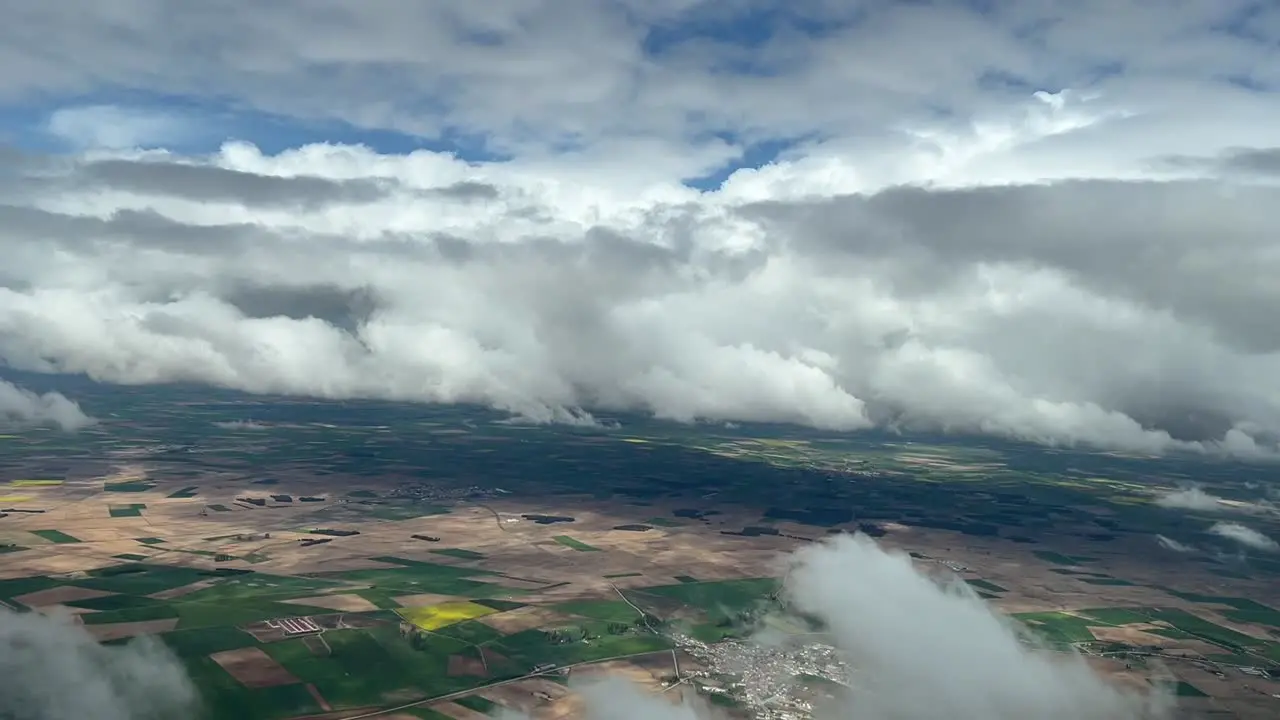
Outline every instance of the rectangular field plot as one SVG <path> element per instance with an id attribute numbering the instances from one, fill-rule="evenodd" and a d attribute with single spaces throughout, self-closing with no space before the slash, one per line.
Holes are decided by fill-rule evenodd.
<path id="1" fill-rule="evenodd" d="M 516 665 L 531 668 L 547 663 L 566 664 L 596 661 L 623 656 L 671 649 L 672 643 L 666 637 L 619 626 L 620 624 L 594 620 L 585 620 L 572 626 L 560 626 L 553 630 L 531 629 L 509 635 L 500 641 L 487 644 L 486 648 L 512 660 Z"/>
<path id="2" fill-rule="evenodd" d="M 461 641 L 435 635 L 421 635 L 413 645 L 401 635 L 394 624 L 358 630 L 331 630 L 324 633 L 325 645 L 318 651 L 311 645 L 299 639 L 270 643 L 262 648 L 282 666 L 305 683 L 311 683 L 334 708 L 368 707 L 389 704 L 391 696 L 413 698 L 462 691 L 490 682 L 485 678 L 449 676 L 450 656 L 464 652 L 469 646 Z"/>
<path id="3" fill-rule="evenodd" d="M 626 623 L 635 622 L 641 614 L 625 602 L 618 600 L 578 600 L 559 603 L 551 606 L 554 610 L 568 614 L 604 621 Z"/>
<path id="4" fill-rule="evenodd" d="M 1012 615 L 1034 633 L 1050 643 L 1060 645 L 1068 645 L 1073 643 L 1092 642 L 1096 639 L 1089 628 L 1093 621 L 1083 618 L 1058 612 L 1033 612 Z"/>
<path id="5" fill-rule="evenodd" d="M 247 687 L 212 658 L 205 656 L 186 660 L 185 664 L 192 679 L 201 690 L 201 695 L 206 708 L 206 718 L 250 718 L 268 720 L 279 720 L 319 713 L 323 710 L 304 685 L 299 683 L 255 688 Z"/>
<path id="6" fill-rule="evenodd" d="M 114 518 L 123 517 L 142 517 L 142 511 L 146 508 L 145 504 L 134 503 L 136 504 L 118 505 L 113 505 L 108 507 L 109 516 Z"/>
<path id="7" fill-rule="evenodd" d="M 402 567 L 357 570 L 327 573 L 316 573 L 313 577 L 338 581 L 374 584 L 379 591 L 398 594 L 433 593 L 477 598 L 511 596 L 522 591 L 474 579 L 476 577 L 488 577 L 495 574 L 479 568 L 458 567 L 392 558 L 370 558 L 381 562 L 400 563 Z"/>
<path id="8" fill-rule="evenodd" d="M 43 530 L 31 530 L 32 534 L 36 535 L 53 543 L 60 544 L 80 543 L 82 541 L 77 538 L 59 530 L 53 529 L 45 529 Z"/>
<path id="9" fill-rule="evenodd" d="M 492 608 L 476 603 L 464 601 L 448 602 L 430 606 L 414 608 L 403 608 L 396 611 L 403 619 L 415 626 L 428 631 L 437 629 L 488 615 L 497 612 Z"/>
<path id="10" fill-rule="evenodd" d="M 480 560 L 486 557 L 483 553 L 460 548 L 446 548 L 442 549 L 430 550 L 429 552 L 433 554 L 467 560 Z"/>
<path id="11" fill-rule="evenodd" d="M 591 552 L 601 551 L 600 549 L 566 535 L 553 536 L 554 541 L 562 545 L 578 551 Z"/>
<path id="12" fill-rule="evenodd" d="M 748 578 L 736 580 L 710 581 L 659 586 L 627 591 L 629 596 L 643 607 L 644 603 L 637 599 L 647 595 L 677 601 L 700 610 L 711 620 L 720 620 L 728 618 L 743 610 L 750 609 L 765 601 L 779 589 L 780 583 L 776 578 Z"/>

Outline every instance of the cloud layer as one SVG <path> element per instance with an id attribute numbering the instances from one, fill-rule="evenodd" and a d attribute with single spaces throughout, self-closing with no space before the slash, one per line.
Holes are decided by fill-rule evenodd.
<path id="1" fill-rule="evenodd" d="M 100 645 L 81 628 L 62 618 L 52 618 L 36 613 L 17 613 L 0 607 L 0 716 L 17 720 L 171 720 L 195 716 L 198 706 L 196 693 L 182 665 L 159 643 L 145 637 L 123 646 L 108 647 Z"/>
<path id="2" fill-rule="evenodd" d="M 51 425 L 67 431 L 74 431 L 93 424 L 95 420 L 84 413 L 77 403 L 56 392 L 37 394 L 0 379 L 0 427 L 8 425 Z"/>
<path id="3" fill-rule="evenodd" d="M 953 190 L 896 188 L 812 199 L 755 201 L 662 185 L 640 199 L 434 155 L 384 156 L 359 148 L 311 147 L 271 157 L 240 143 L 203 158 L 126 154 L 72 160 L 23 157 L 0 185 L 0 252 L 12 260 L 0 269 L 0 357 L 21 369 L 86 373 L 112 383 L 199 381 L 257 392 L 488 403 L 539 418 L 567 418 L 574 407 L 638 408 L 676 419 L 783 420 L 842 430 L 890 424 L 989 432 L 1046 442 L 1085 443 L 1149 451 L 1210 446 L 1247 454 L 1271 445 L 1280 426 L 1275 343 L 1250 317 L 1275 303 L 1266 216 L 1280 196 L 1257 186 L 1222 193 L 1201 182 L 1123 183 L 1107 181 Z M 1203 255 L 1197 239 L 1214 236 L 1214 255 Z"/>
<path id="4" fill-rule="evenodd" d="M 0 102 L 42 119 L 36 127 L 79 154 L 6 151 L 0 177 L 0 361 L 28 370 L 84 372 L 110 382 L 199 381 L 257 392 L 490 403 L 538 419 L 581 419 L 578 409 L 643 409 L 668 418 L 790 421 L 847 431 L 872 425 L 926 427 L 1149 452 L 1183 449 L 1274 455 L 1280 432 L 1279 254 L 1280 209 L 1280 97 L 1266 44 L 1279 26 L 1245 0 L 1180 3 L 1175 10 L 1144 3 L 860 3 L 856 12 L 821 0 L 788 3 L 506 1 L 473 11 L 430 4 L 277 2 L 269 13 L 219 1 L 176 15 L 164 1 L 98 2 L 6 6 L 0 36 Z M 27 38 L 57 36 L 79 50 L 55 63 Z M 339 139 L 384 140 L 392 132 L 402 146 L 378 151 Z M 41 109 L 31 104 L 60 96 L 95 98 Z M 723 177 L 693 190 L 684 179 Z"/>

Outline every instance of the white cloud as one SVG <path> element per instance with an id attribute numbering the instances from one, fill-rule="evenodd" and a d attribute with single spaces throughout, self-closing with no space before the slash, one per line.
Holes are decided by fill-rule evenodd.
<path id="1" fill-rule="evenodd" d="M 1208 531 L 1212 533 L 1228 539 L 1250 548 L 1272 552 L 1280 550 L 1280 543 L 1258 531 L 1238 523 L 1230 522 L 1220 522 L 1214 524 Z"/>
<path id="2" fill-rule="evenodd" d="M 155 147 L 185 143 L 195 135 L 195 128 L 190 120 L 175 113 L 161 110 L 148 110 L 110 105 L 61 107 L 49 116 L 46 127 L 48 133 L 79 150 L 126 150 L 142 146 Z"/>
<path id="3" fill-rule="evenodd" d="M 1048 654 L 1020 643 L 1015 629 L 960 583 L 941 588 L 917 570 L 904 553 L 881 550 L 870 538 L 844 536 L 798 551 L 790 577 L 790 594 L 797 607 L 826 619 L 839 647 L 848 653 L 854 669 L 850 682 L 853 689 L 845 710 L 836 716 L 873 720 L 932 718 L 944 707 L 948 717 L 957 720 L 1011 720 L 1034 717 L 1045 720 L 1130 719 L 1165 716 L 1167 697 L 1133 695 L 1103 681 L 1078 655 Z"/>
<path id="4" fill-rule="evenodd" d="M 726 22 L 740 7 L 706 2 L 490 2 L 482 10 L 398 3 L 278 2 L 267 12 L 218 1 L 177 15 L 158 2 L 98 2 L 15 5 L 0 25 L 0 99 L 85 95 L 85 88 L 130 88 L 130 98 L 181 96 L 184 106 L 275 113 L 260 142 L 276 147 L 312 120 L 339 119 L 363 128 L 471 136 L 509 161 L 470 164 L 445 153 L 394 154 L 323 142 L 272 155 L 244 142 L 201 157 L 154 149 L 186 142 L 196 127 L 222 127 L 195 111 L 133 111 L 130 102 L 59 110 L 51 124 L 95 152 L 80 157 L 20 157 L 0 173 L 0 359 L 23 369 L 81 371 L 110 382 L 200 381 L 257 392 L 490 403 L 535 418 L 583 418 L 578 409 L 644 409 L 669 418 L 790 421 L 843 430 L 875 425 L 930 426 L 1140 451 L 1211 450 L 1252 457 L 1275 454 L 1280 428 L 1280 331 L 1267 309 L 1280 306 L 1274 235 L 1280 224 L 1280 95 L 1246 88 L 1280 80 L 1248 33 L 1220 33 L 1244 2 L 1188 2 L 1173 10 L 1144 3 L 997 3 L 984 15 L 964 3 L 870 3 L 858 17 L 824 0 L 789 3 L 760 45 L 748 49 L 706 34 L 654 51 L 662 32 Z M 697 193 L 679 181 L 717 168 L 754 141 L 797 139 L 775 164 L 736 173 L 719 192 Z M 53 64 L 28 38 L 58 37 L 78 52 Z"/>
<path id="5" fill-rule="evenodd" d="M 1163 535 L 1157 535 L 1156 537 L 1159 544 L 1163 547 L 1174 552 L 1185 553 L 1195 552 L 1195 548 L 1191 546 Z"/>
<path id="6" fill-rule="evenodd" d="M 1196 486 L 1175 491 L 1157 497 L 1156 504 L 1163 507 L 1207 511 L 1224 511 L 1230 509 L 1221 498 L 1206 492 Z"/>
<path id="7" fill-rule="evenodd" d="M 27 425 L 52 425 L 67 431 L 73 431 L 95 424 L 95 420 L 84 413 L 76 402 L 57 392 L 38 394 L 17 386 L 4 380 L 0 380 L 0 427 L 6 424 Z"/>
<path id="8" fill-rule="evenodd" d="M 182 665 L 156 640 L 144 637 L 119 647 L 100 646 L 85 630 L 66 619 L 47 617 L 38 613 L 20 614 L 0 607 L 0 716 L 37 720 L 70 720 L 74 718 L 93 718 L 103 720 L 165 720 L 196 715 L 197 695 Z"/>

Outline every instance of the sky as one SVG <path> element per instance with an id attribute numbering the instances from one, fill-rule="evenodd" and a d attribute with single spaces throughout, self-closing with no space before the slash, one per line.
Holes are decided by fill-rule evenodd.
<path id="1" fill-rule="evenodd" d="M 677 420 L 796 422 L 838 432 L 870 427 L 935 429 L 1153 453 L 1182 449 L 1255 457 L 1275 455 L 1280 420 L 1280 106 L 1280 5 L 1242 0 L 790 0 L 490 0 L 486 2 L 283 0 L 272 2 L 110 0 L 0 3 L 0 362 L 21 371 L 76 373 L 119 384 L 195 381 L 260 393 L 484 403 L 537 420 L 589 421 L 591 413 L 634 409 Z"/>

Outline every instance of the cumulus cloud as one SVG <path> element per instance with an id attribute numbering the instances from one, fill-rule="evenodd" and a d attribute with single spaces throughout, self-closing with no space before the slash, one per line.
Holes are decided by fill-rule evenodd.
<path id="1" fill-rule="evenodd" d="M 21 425 L 52 425 L 66 431 L 73 431 L 95 424 L 95 420 L 84 413 L 76 402 L 57 392 L 38 394 L 0 379 L 0 424 Z"/>
<path id="2" fill-rule="evenodd" d="M 1166 549 L 1180 553 L 1188 553 L 1195 552 L 1195 548 L 1189 545 L 1163 535 L 1157 535 L 1156 538 L 1158 543 Z"/>
<path id="3" fill-rule="evenodd" d="M 1238 345 L 1244 304 L 1261 307 L 1273 284 L 1244 280 L 1267 265 L 1248 218 L 1276 205 L 1257 188 L 1221 195 L 1192 187 L 1096 182 L 1058 186 L 942 191 L 892 189 L 816 200 L 749 202 L 672 187 L 639 201 L 574 186 L 549 186 L 515 171 L 475 166 L 429 153 L 387 157 L 362 148 L 310 147 L 273 156 L 234 143 L 210 158 L 124 157 L 58 164 L 30 161 L 18 173 L 37 178 L 48 192 L 14 183 L 0 238 L 8 263 L 0 271 L 0 357 L 25 370 L 72 372 L 123 384 L 194 380 L 254 392 L 491 404 L 534 419 L 573 419 L 584 409 L 642 409 L 673 419 L 789 421 L 846 431 L 876 424 L 986 432 L 1050 443 L 1082 443 L 1156 453 L 1179 448 L 1263 454 L 1280 422 L 1272 370 L 1277 355 Z M 1169 234 L 1200 217 L 1244 225 L 1202 228 L 1235 249 L 1239 265 L 1194 267 L 1178 259 Z M 1102 249 L 1160 261 L 1169 284 L 1142 290 L 1155 269 L 1127 277 L 1092 255 Z M 469 182 L 499 187 L 503 199 L 478 204 L 431 191 Z M 258 176 L 280 202 L 267 207 L 221 187 Z M 1218 294 L 1207 305 L 1167 287 L 1231 287 L 1237 300 Z M 162 171 L 163 183 L 138 179 L 172 162 L 212 168 L 210 176 Z M 1106 226 L 1088 228 L 1070 208 L 1107 203 Z M 344 182 L 379 176 L 379 194 L 334 195 Z M 1203 216 L 1169 217 L 1142 209 L 1167 202 L 1178 208 L 1205 204 Z M 306 210 L 308 191 L 325 198 L 320 210 Z"/>
<path id="4" fill-rule="evenodd" d="M 882 550 L 871 538 L 844 536 L 798 551 L 790 577 L 790 595 L 797 608 L 826 619 L 839 647 L 848 654 L 853 670 L 847 708 L 837 716 L 873 720 L 934 718 L 942 707 L 955 720 L 1042 718 L 1046 720 L 1111 720 L 1164 717 L 1168 709 L 1165 696 L 1134 694 L 1107 683 L 1077 654 L 1048 654 L 1019 641 L 1018 631 L 960 583 L 944 587 L 918 572 L 906 554 Z"/>
<path id="5" fill-rule="evenodd" d="M 575 420 L 594 410 L 636 409 L 679 420 L 784 421 L 842 430 L 879 426 L 941 429 L 1153 453 L 1182 450 L 1275 456 L 1280 435 L 1280 329 L 1267 310 L 1280 305 L 1275 149 L 1280 147 L 1280 96 L 1253 90 L 1280 80 L 1252 39 L 1273 27 L 1244 0 L 1181 4 L 1175 11 L 1132 0 L 1077 4 L 1062 13 L 1043 3 L 866 3 L 854 12 L 817 0 L 780 4 L 751 48 L 725 41 L 761 16 L 702 0 L 510 1 L 471 6 L 397 3 L 276 2 L 268 14 L 219 1 L 176 15 L 163 3 L 64 2 L 9 7 L 0 34 L 0 102 L 78 96 L 96 83 L 135 92 L 88 108 L 68 100 L 41 125 L 86 149 L 81 155 L 17 154 L 0 164 L 0 359 L 25 370 L 83 372 L 110 383 L 201 382 L 253 392 L 489 404 L 535 420 Z M 54 63 L 29 37 L 59 37 L 79 51 Z M 210 144 L 207 127 L 232 128 L 250 140 Z"/>
<path id="6" fill-rule="evenodd" d="M 1280 543 L 1258 531 L 1239 523 L 1229 522 L 1219 522 L 1210 527 L 1209 532 L 1231 540 L 1245 547 L 1272 552 L 1280 550 Z"/>
<path id="7" fill-rule="evenodd" d="M 1206 492 L 1197 487 L 1191 487 L 1167 493 L 1157 498 L 1156 504 L 1168 508 L 1173 508 L 1206 511 L 1219 511 L 1228 509 L 1221 498 Z"/>
<path id="8" fill-rule="evenodd" d="M 17 720 L 77 720 L 85 717 L 106 720 L 170 720 L 197 715 L 198 697 L 182 665 L 159 642 L 143 637 L 123 646 L 100 646 L 90 635 L 64 618 L 48 617 L 38 613 L 17 613 L 0 607 L 0 716 Z"/>

